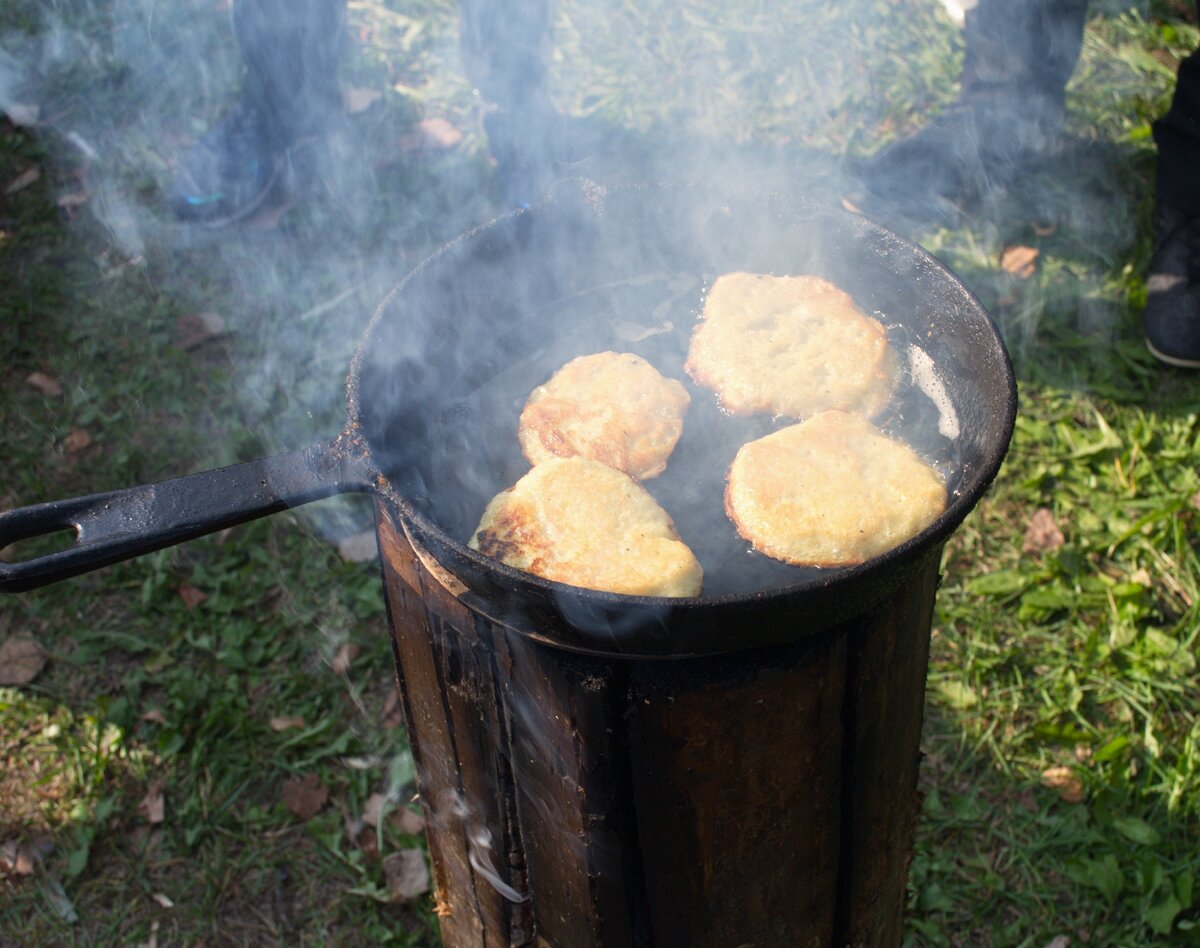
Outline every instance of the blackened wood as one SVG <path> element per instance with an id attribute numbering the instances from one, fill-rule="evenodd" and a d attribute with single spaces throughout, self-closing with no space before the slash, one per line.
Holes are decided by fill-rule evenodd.
<path id="1" fill-rule="evenodd" d="M 929 550 L 902 583 L 857 618 L 790 644 L 709 658 L 635 661 L 576 655 L 507 630 L 463 605 L 466 589 L 380 512 L 379 532 L 398 669 L 429 827 L 444 939 L 449 946 L 537 945 L 553 948 L 762 945 L 896 946 L 901 938 L 907 865 L 917 814 L 916 780 L 928 639 L 939 550 Z M 505 900 L 499 890 L 530 895 L 528 903 Z"/>
<path id="2" fill-rule="evenodd" d="M 648 894 L 653 943 L 657 946 L 830 945 L 833 936 L 839 844 L 844 640 L 822 638 L 798 647 L 748 653 L 724 660 L 640 664 L 633 674 L 628 734 L 640 848 Z"/>
<path id="3" fill-rule="evenodd" d="M 630 946 L 645 943 L 637 925 L 645 913 L 633 829 L 626 753 L 616 723 L 624 706 L 626 669 L 621 665 L 590 659 L 534 644 L 514 634 L 507 637 L 502 670 L 508 681 L 508 708 L 512 718 L 512 763 L 537 931 L 547 944 L 573 948 L 606 945 Z"/>
<path id="4" fill-rule="evenodd" d="M 864 617 L 860 629 L 848 639 L 843 856 L 839 885 L 839 926 L 836 944 L 867 948 L 901 944 L 907 875 L 918 817 L 919 799 L 917 792 L 920 740 L 931 627 L 941 547 L 926 551 L 924 563 L 908 587 L 879 609 Z"/>
<path id="5" fill-rule="evenodd" d="M 494 650 L 487 626 L 476 628 L 476 620 L 426 568 L 410 543 L 381 512 L 378 519 L 381 552 L 398 674 L 412 747 L 418 768 L 418 783 L 430 830 L 428 835 L 435 876 L 443 941 L 449 946 L 502 946 L 528 944 L 532 937 L 528 904 L 505 899 L 489 876 L 517 894 L 526 890 L 523 862 L 516 839 L 511 775 L 505 753 L 507 738 L 501 733 L 491 656 Z"/>

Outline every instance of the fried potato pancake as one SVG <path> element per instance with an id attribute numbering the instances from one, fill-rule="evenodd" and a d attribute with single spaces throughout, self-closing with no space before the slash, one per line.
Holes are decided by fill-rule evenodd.
<path id="1" fill-rule="evenodd" d="M 594 460 L 577 458 L 553 458 L 540 464 L 489 503 L 469 546 L 505 563 L 551 580 L 591 589 L 631 595 L 682 597 L 699 595 L 704 573 L 692 551 L 680 540 L 672 520 L 648 492 L 629 475 Z"/>
<path id="2" fill-rule="evenodd" d="M 697 383 L 716 391 L 724 408 L 733 414 L 766 413 L 801 418 L 823 410 L 843 410 L 870 418 L 880 412 L 890 398 L 895 383 L 897 364 L 882 324 L 862 313 L 849 295 L 829 281 L 815 276 L 775 276 L 737 272 L 718 277 L 706 298 L 701 321 L 693 332 L 685 369 Z"/>
<path id="3" fill-rule="evenodd" d="M 839 410 L 817 415 L 742 446 L 729 469 L 725 497 L 726 512 L 742 536 L 763 554 L 795 565 L 834 566 L 857 564 L 895 547 L 927 527 L 945 508 L 948 493 L 939 475 L 908 446 L 890 438 L 862 418 Z"/>
<path id="4" fill-rule="evenodd" d="M 518 436 L 525 457 L 535 466 L 550 458 L 578 456 L 601 462 L 641 480 L 661 475 L 682 432 L 684 414 L 691 398 L 681 382 L 664 377 L 647 361 L 634 354 L 608 351 L 576 358 L 559 369 L 548 382 L 533 390 L 520 416 Z"/>

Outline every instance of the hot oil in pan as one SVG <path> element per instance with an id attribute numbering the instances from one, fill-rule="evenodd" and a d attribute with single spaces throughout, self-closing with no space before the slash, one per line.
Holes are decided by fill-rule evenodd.
<path id="1" fill-rule="evenodd" d="M 692 398 L 680 440 L 663 475 L 642 483 L 673 518 L 680 535 L 700 560 L 705 572 L 703 596 L 739 594 L 792 585 L 818 576 L 831 578 L 838 570 L 795 567 L 757 553 L 737 533 L 724 510 L 725 475 L 740 446 L 793 423 L 796 419 L 730 415 L 722 410 L 713 392 L 695 385 L 682 368 L 706 289 L 716 274 L 690 275 L 651 273 L 558 300 L 532 316 L 536 324 L 556 329 L 541 336 L 539 347 L 520 361 L 498 365 L 493 375 L 440 414 L 431 449 L 433 515 L 452 536 L 466 542 L 491 496 L 509 487 L 529 469 L 516 437 L 519 414 L 529 393 L 574 357 L 607 350 L 635 352 L 661 372 L 684 383 Z M 903 371 L 896 392 L 884 415 L 873 420 L 887 434 L 910 445 L 940 472 L 952 497 L 961 475 L 953 414 L 932 371 L 933 357 L 892 314 L 872 314 L 885 325 Z M 453 492 L 437 489 L 454 483 Z"/>

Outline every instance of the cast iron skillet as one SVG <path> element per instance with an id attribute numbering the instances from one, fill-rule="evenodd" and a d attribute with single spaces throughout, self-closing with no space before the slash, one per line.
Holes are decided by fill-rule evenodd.
<path id="1" fill-rule="evenodd" d="M 1017 402 L 1011 364 L 979 300 L 931 255 L 858 215 L 755 189 L 665 185 L 608 189 L 581 180 L 562 184 L 540 205 L 501 218 L 449 243 L 412 272 L 380 305 L 353 358 L 347 383 L 347 423 L 338 437 L 297 452 L 121 491 L 23 508 L 0 514 L 0 546 L 62 530 L 75 530 L 76 542 L 65 550 L 24 562 L 0 563 L 0 592 L 24 591 L 339 492 L 362 491 L 469 590 L 461 598 L 480 613 L 539 640 L 582 651 L 629 655 L 709 654 L 797 639 L 864 612 L 904 581 L 959 525 L 997 473 L 1011 437 Z M 738 445 L 789 420 L 726 417 L 710 393 L 692 386 L 681 369 L 689 334 L 711 280 L 733 270 L 825 276 L 851 293 L 863 309 L 883 320 L 907 370 L 894 404 L 879 425 L 912 444 L 945 474 L 952 498 L 945 512 L 920 535 L 868 563 L 841 569 L 796 569 L 748 551 L 723 515 L 721 492 L 724 472 Z M 516 442 L 516 418 L 528 392 L 571 357 L 607 349 L 639 352 L 665 373 L 688 382 L 693 398 L 683 437 L 663 477 L 647 483 L 706 567 L 702 596 L 678 600 L 605 594 L 543 580 L 482 556 L 465 545 L 487 500 L 527 470 Z"/>

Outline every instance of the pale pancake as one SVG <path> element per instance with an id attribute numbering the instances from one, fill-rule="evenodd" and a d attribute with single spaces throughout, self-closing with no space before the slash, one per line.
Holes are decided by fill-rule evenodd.
<path id="1" fill-rule="evenodd" d="M 497 495 L 488 505 L 469 546 L 512 566 L 569 585 L 631 595 L 682 597 L 699 595 L 704 572 L 692 552 L 680 539 L 670 517 L 641 485 L 624 473 L 595 461 L 581 458 L 553 458 L 534 467 L 511 488 Z"/>
<path id="2" fill-rule="evenodd" d="M 609 351 L 578 357 L 560 368 L 549 381 L 533 390 L 521 414 L 518 435 L 524 455 L 534 466 L 552 457 L 578 456 L 595 460 L 625 472 L 638 479 L 652 478 L 662 473 L 682 431 L 683 417 L 691 399 L 681 382 L 664 377 L 650 363 L 634 354 Z"/>
<path id="3" fill-rule="evenodd" d="M 824 412 L 742 446 L 729 469 L 725 497 L 726 510 L 741 535 L 763 554 L 797 565 L 830 566 L 856 564 L 878 555 L 914 536 L 934 521 L 946 505 L 947 491 L 939 475 L 906 445 L 885 436 L 869 422 L 843 411 Z"/>
<path id="4" fill-rule="evenodd" d="M 737 272 L 719 276 L 706 297 L 702 318 L 693 333 L 685 369 L 697 383 L 716 391 L 724 408 L 733 414 L 764 413 L 801 418 L 823 410 L 844 410 L 870 418 L 879 413 L 890 398 L 896 379 L 896 362 L 882 324 L 862 313 L 849 295 L 829 281 L 815 276 L 775 276 Z"/>

